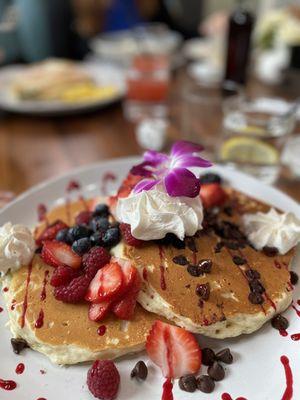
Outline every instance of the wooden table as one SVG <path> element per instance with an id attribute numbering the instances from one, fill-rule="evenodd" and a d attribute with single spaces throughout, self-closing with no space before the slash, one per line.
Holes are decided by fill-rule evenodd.
<path id="1" fill-rule="evenodd" d="M 135 141 L 134 126 L 126 121 L 123 116 L 121 104 L 116 104 L 105 109 L 88 114 L 54 118 L 44 117 L 32 117 L 5 113 L 0 116 L 0 190 L 8 190 L 19 193 L 27 189 L 31 186 L 46 179 L 65 172 L 79 166 L 110 158 L 139 154 L 141 150 Z M 300 183 L 281 177 L 277 186 L 300 202 Z M 172 93 L 172 98 L 176 99 L 183 84 L 183 73 L 177 73 L 173 80 Z M 252 92 L 259 92 L 261 86 L 255 82 L 250 85 Z M 173 108 L 173 122 L 178 110 L 178 101 L 177 108 Z M 275 90 L 269 89 L 273 95 Z M 282 95 L 287 94 L 283 91 Z"/>

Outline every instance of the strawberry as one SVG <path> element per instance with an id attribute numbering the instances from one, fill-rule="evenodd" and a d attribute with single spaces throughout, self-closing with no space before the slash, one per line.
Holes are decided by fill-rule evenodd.
<path id="1" fill-rule="evenodd" d="M 90 320 L 94 321 L 98 321 L 103 320 L 106 316 L 110 308 L 111 304 L 109 301 L 104 301 L 100 303 L 91 303 L 89 307 L 88 315 Z"/>
<path id="2" fill-rule="evenodd" d="M 146 345 L 146 349 L 149 356 L 152 361 L 161 368 L 164 377 L 174 379 L 189 374 L 195 374 L 200 369 L 201 363 L 201 350 L 194 336 L 189 332 L 182 328 L 165 323 L 157 320 L 153 325 L 147 338 Z"/>
<path id="3" fill-rule="evenodd" d="M 105 300 L 116 298 L 121 291 L 123 287 L 123 276 L 122 271 L 120 265 L 116 262 L 111 262 L 99 270 L 91 282 L 85 297 L 86 300 L 92 302 L 101 302 Z"/>
<path id="4" fill-rule="evenodd" d="M 68 228 L 68 226 L 63 222 L 64 221 L 58 220 L 52 224 L 44 229 L 43 231 L 40 235 L 36 240 L 36 243 L 39 247 L 44 241 L 49 240 L 54 240 L 58 232 L 63 229 Z"/>
<path id="5" fill-rule="evenodd" d="M 134 282 L 135 278 L 138 273 L 136 268 L 135 268 L 129 260 L 114 257 L 113 256 L 112 261 L 117 263 L 120 265 L 122 272 L 123 276 L 123 280 L 124 292 L 128 291 L 131 287 Z"/>
<path id="6" fill-rule="evenodd" d="M 112 310 L 117 317 L 123 320 L 129 320 L 133 317 L 136 305 L 138 294 L 140 290 L 141 286 L 141 279 L 137 271 L 134 276 L 134 280 L 131 285 L 131 287 L 120 300 L 116 301 L 112 306 Z"/>
<path id="7" fill-rule="evenodd" d="M 143 177 L 135 175 L 133 175 L 129 173 L 125 179 L 123 180 L 117 193 L 115 196 L 111 196 L 108 200 L 109 205 L 112 210 L 115 208 L 118 198 L 123 198 L 128 197 L 130 193 L 134 187 Z"/>
<path id="8" fill-rule="evenodd" d="M 202 201 L 205 208 L 208 208 L 221 205 L 226 201 L 227 197 L 227 195 L 223 188 L 222 188 L 220 184 L 216 183 L 208 183 L 210 184 L 205 184 L 201 185 L 200 193 L 200 197 Z"/>
<path id="9" fill-rule="evenodd" d="M 69 245 L 65 243 L 54 240 L 52 241 L 44 241 L 42 250 L 41 257 L 45 263 L 54 267 L 57 267 L 61 265 L 68 266 L 75 269 L 79 268 L 81 265 L 81 257 L 75 253 Z"/>

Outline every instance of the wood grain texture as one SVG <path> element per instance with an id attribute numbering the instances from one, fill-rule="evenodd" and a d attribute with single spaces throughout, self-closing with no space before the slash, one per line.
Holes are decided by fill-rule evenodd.
<path id="1" fill-rule="evenodd" d="M 107 108 L 87 114 L 53 118 L 45 117 L 33 117 L 4 113 L 0 114 L 0 190 L 9 190 L 19 193 L 27 189 L 31 186 L 51 177 L 61 174 L 74 168 L 110 158 L 134 155 L 141 153 L 141 149 L 136 142 L 134 132 L 134 126 L 125 120 L 123 116 L 121 104 L 117 103 Z M 173 76 L 172 88 L 170 98 L 170 118 L 171 122 L 170 139 L 173 140 L 180 137 L 180 123 L 182 111 L 181 94 L 186 78 L 184 73 L 180 71 Z M 300 202 L 300 183 L 282 177 L 276 186 Z M 279 89 L 267 88 L 269 95 L 279 95 L 289 98 L 292 91 L 289 87 Z M 263 87 L 254 80 L 249 86 L 251 93 L 262 93 Z M 217 132 L 211 132 L 212 137 Z"/>

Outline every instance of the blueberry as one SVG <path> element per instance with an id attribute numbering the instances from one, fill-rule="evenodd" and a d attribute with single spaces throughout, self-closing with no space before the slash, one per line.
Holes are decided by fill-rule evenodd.
<path id="1" fill-rule="evenodd" d="M 120 240 L 120 232 L 118 228 L 116 227 L 112 227 L 114 228 L 109 228 L 105 233 L 102 239 L 104 246 L 110 247 L 114 246 L 118 244 Z"/>
<path id="2" fill-rule="evenodd" d="M 72 245 L 72 250 L 81 256 L 89 251 L 91 247 L 91 242 L 89 238 L 85 237 L 86 238 L 81 238 L 77 240 L 74 241 Z"/>
<path id="3" fill-rule="evenodd" d="M 101 246 L 103 245 L 102 236 L 103 238 L 103 233 L 98 231 L 98 232 L 93 233 L 90 237 L 91 242 L 93 246 Z"/>
<path id="4" fill-rule="evenodd" d="M 74 227 L 70 228 L 68 233 L 69 239 L 71 242 L 75 242 L 74 241 L 82 238 L 86 238 L 90 236 L 91 234 L 91 232 L 89 228 L 83 225 L 75 225 Z"/>
<path id="5" fill-rule="evenodd" d="M 109 222 L 107 218 L 106 217 L 102 217 L 96 216 L 91 221 L 90 226 L 91 228 L 94 232 L 99 231 L 105 232 L 109 227 Z"/>
<path id="6" fill-rule="evenodd" d="M 93 213 L 93 217 L 94 216 L 108 217 L 109 213 L 109 209 L 107 205 L 105 204 L 98 204 L 95 208 Z"/>
<path id="7" fill-rule="evenodd" d="M 61 230 L 56 234 L 56 240 L 62 242 L 69 244 L 70 244 L 69 236 L 68 232 L 69 234 L 69 228 L 65 228 Z"/>
<path id="8" fill-rule="evenodd" d="M 200 180 L 201 184 L 217 183 L 221 184 L 222 180 L 220 176 L 216 174 L 212 173 L 208 173 L 201 176 L 200 175 Z"/>

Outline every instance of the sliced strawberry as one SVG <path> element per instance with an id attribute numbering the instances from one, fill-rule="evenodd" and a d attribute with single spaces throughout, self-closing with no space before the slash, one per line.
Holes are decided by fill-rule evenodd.
<path id="1" fill-rule="evenodd" d="M 109 205 L 112 210 L 113 211 L 116 205 L 118 198 L 123 198 L 128 197 L 130 193 L 134 187 L 143 177 L 137 175 L 133 175 L 129 173 L 126 178 L 122 182 L 116 195 L 114 196 L 109 197 L 108 202 Z"/>
<path id="2" fill-rule="evenodd" d="M 36 243 L 39 247 L 44 241 L 49 240 L 54 240 L 58 232 L 63 229 L 68 228 L 68 226 L 63 222 L 64 221 L 58 220 L 52 224 L 44 229 L 43 231 L 40 235 L 36 240 Z"/>
<path id="3" fill-rule="evenodd" d="M 124 293 L 130 289 L 134 281 L 137 274 L 138 274 L 137 270 L 130 261 L 125 259 L 114 257 L 113 256 L 112 261 L 117 263 L 120 265 L 123 275 L 123 279 Z"/>
<path id="4" fill-rule="evenodd" d="M 88 315 L 90 320 L 95 321 L 100 321 L 104 319 L 108 313 L 110 308 L 111 304 L 109 301 L 104 301 L 100 303 L 91 303 L 89 307 Z"/>
<path id="5" fill-rule="evenodd" d="M 105 300 L 110 299 L 116 298 L 121 291 L 123 287 L 123 276 L 121 268 L 119 264 L 115 262 L 111 262 L 99 270 L 91 282 L 85 297 L 86 301 L 97 302 L 101 302 Z"/>
<path id="6" fill-rule="evenodd" d="M 75 253 L 69 245 L 65 243 L 54 240 L 52 241 L 45 241 L 42 248 L 41 257 L 45 263 L 54 267 L 57 267 L 61 265 L 68 266 L 75 269 L 79 268 L 81 265 L 81 257 Z"/>
<path id="7" fill-rule="evenodd" d="M 138 273 L 136 273 L 134 279 L 134 280 L 131 285 L 131 287 L 121 299 L 113 304 L 112 309 L 112 310 L 117 317 L 123 320 L 129 320 L 133 317 L 136 305 L 138 294 L 141 288 L 141 279 Z"/>
<path id="8" fill-rule="evenodd" d="M 226 201 L 227 197 L 227 195 L 223 188 L 222 188 L 220 184 L 216 183 L 208 183 L 210 184 L 205 184 L 201 185 L 200 192 L 200 197 L 202 201 L 205 208 L 208 208 L 221 205 Z"/>
<path id="9" fill-rule="evenodd" d="M 182 328 L 167 324 L 157 320 L 153 325 L 147 338 L 146 345 L 146 349 L 149 356 L 152 361 L 161 368 L 163 376 L 167 378 L 178 378 L 187 374 L 195 374 L 200 369 L 201 363 L 201 350 L 194 336 L 189 332 Z"/>

